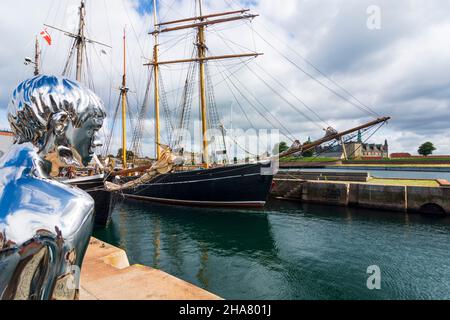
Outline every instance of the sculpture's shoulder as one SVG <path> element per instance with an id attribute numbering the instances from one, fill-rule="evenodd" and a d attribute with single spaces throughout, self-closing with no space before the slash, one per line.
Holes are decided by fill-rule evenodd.
<path id="1" fill-rule="evenodd" d="M 53 233 L 57 227 L 66 237 L 70 237 L 88 219 L 93 215 L 94 201 L 88 194 L 81 190 L 58 182 L 45 175 L 41 165 L 42 161 L 33 146 L 29 144 L 14 145 L 8 153 L 0 160 L 0 231 L 5 230 L 9 239 L 18 242 L 27 241 L 39 230 L 47 230 Z"/>

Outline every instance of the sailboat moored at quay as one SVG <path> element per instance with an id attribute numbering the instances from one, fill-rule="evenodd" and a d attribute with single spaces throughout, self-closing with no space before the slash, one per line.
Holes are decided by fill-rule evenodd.
<path id="1" fill-rule="evenodd" d="M 124 72 L 122 89 L 122 156 L 123 170 L 113 174 L 117 178 L 114 184 L 106 182 L 106 189 L 113 192 L 120 192 L 125 198 L 181 205 L 231 207 L 264 207 L 269 196 L 277 169 L 279 155 L 256 156 L 256 163 L 232 164 L 226 161 L 222 164 L 212 163 L 210 145 L 208 139 L 208 129 L 220 130 L 224 142 L 226 132 L 220 120 L 214 101 L 214 96 L 207 67 L 209 62 L 230 59 L 255 58 L 263 54 L 258 52 L 224 55 L 208 55 L 205 32 L 208 26 L 243 20 L 252 20 L 259 15 L 249 13 L 247 9 L 204 15 L 201 0 L 197 1 L 198 15 L 194 17 L 173 21 L 158 23 L 157 14 L 157 1 L 153 0 L 155 28 L 152 34 L 154 38 L 153 60 L 145 65 L 150 67 L 154 87 L 155 135 L 156 162 L 146 167 L 128 168 L 126 133 L 126 63 L 124 59 Z M 192 152 L 186 157 L 185 147 L 182 143 L 183 137 L 176 137 L 169 147 L 161 143 L 161 127 L 160 114 L 162 95 L 160 86 L 161 78 L 161 65 L 189 64 L 188 78 L 185 83 L 182 102 L 176 129 L 185 129 L 189 117 L 193 86 L 192 83 L 198 83 L 199 93 L 199 114 L 203 141 L 200 164 L 195 167 L 186 165 Z M 164 33 L 172 32 L 194 28 L 196 42 L 192 57 L 185 59 L 162 61 L 159 57 L 159 36 Z M 292 147 L 280 156 L 286 156 L 309 150 L 320 144 L 342 138 L 343 134 L 333 131 L 327 133 L 326 137 L 308 145 L 295 141 Z M 358 128 L 363 129 L 385 122 L 388 118 L 381 118 Z M 224 149 L 214 153 L 228 156 L 225 142 Z M 142 132 L 134 132 L 133 145 L 136 145 L 135 140 Z M 357 128 L 344 132 L 347 134 L 359 130 Z M 175 165 L 174 160 L 181 157 L 182 161 Z M 198 81 L 191 79 L 198 74 Z"/>

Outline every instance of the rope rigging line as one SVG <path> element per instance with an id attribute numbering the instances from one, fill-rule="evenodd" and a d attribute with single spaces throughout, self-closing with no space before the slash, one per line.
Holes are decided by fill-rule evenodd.
<path id="1" fill-rule="evenodd" d="M 208 110 L 208 124 L 207 124 L 209 129 L 218 128 L 219 122 L 219 117 L 218 112 L 216 106 L 214 93 L 209 71 L 208 64 L 209 63 L 205 63 L 206 87 L 206 91 Z"/>
<path id="2" fill-rule="evenodd" d="M 230 81 L 232 85 L 239 93 L 253 108 L 258 114 L 270 124 L 271 124 L 273 128 L 283 129 L 288 135 L 281 133 L 286 137 L 293 143 L 296 139 L 290 130 L 275 117 L 272 113 L 257 97 L 250 93 L 249 89 L 245 87 L 239 79 L 233 76 L 236 82 L 240 82 L 238 83 L 249 92 L 251 97 L 263 108 L 265 112 L 273 118 L 277 124 L 276 124 L 262 113 L 240 89 L 234 82 Z"/>
<path id="3" fill-rule="evenodd" d="M 148 111 L 149 102 L 150 88 L 152 84 L 153 80 L 153 72 L 149 72 L 149 75 L 145 93 L 144 98 L 139 115 L 138 122 L 134 129 L 133 133 L 132 142 L 132 149 L 135 154 L 143 156 L 141 143 L 144 129 L 145 117 Z"/>
<path id="4" fill-rule="evenodd" d="M 292 103 L 288 100 L 279 92 L 274 88 L 265 80 L 253 70 L 250 68 L 248 68 L 253 75 L 254 75 L 262 82 L 277 96 L 299 113 L 308 120 L 310 121 L 320 129 L 322 130 L 324 128 L 321 126 L 309 116 L 300 110 Z"/>
<path id="5" fill-rule="evenodd" d="M 221 125 L 219 112 L 217 106 L 216 101 L 213 84 L 211 78 L 209 70 L 208 63 L 205 64 L 206 76 L 207 97 L 209 109 L 208 110 L 209 115 L 208 120 L 209 129 L 217 129 L 221 131 L 221 139 L 219 139 L 218 146 L 221 150 L 226 152 L 225 138 L 224 129 L 222 125 Z M 216 153 L 217 150 L 214 148 L 213 153 Z"/>
<path id="6" fill-rule="evenodd" d="M 284 45 L 285 45 L 293 52 L 309 65 L 320 74 L 347 94 L 360 104 L 364 108 L 366 108 L 368 113 L 378 118 L 380 115 L 371 108 L 362 102 L 351 93 L 342 86 L 328 76 L 313 64 L 304 57 L 288 43 L 284 42 L 278 37 L 268 28 L 261 23 L 259 24 L 276 39 Z M 253 35 L 257 33 L 262 40 L 267 43 L 272 47 L 274 47 L 269 43 L 260 35 L 257 32 L 253 27 L 253 25 L 251 22 Z M 230 0 L 240 8 L 242 8 L 239 2 L 235 0 Z M 294 63 L 288 59 L 288 61 L 293 64 L 303 72 L 305 72 L 301 68 Z M 228 0 L 224 0 L 231 9 L 233 7 Z M 312 75 L 305 73 L 313 79 L 317 81 Z M 348 99 L 342 97 L 338 94 L 342 98 L 347 101 L 348 101 L 352 104 Z M 331 90 L 333 93 L 335 91 Z"/>
<path id="7" fill-rule="evenodd" d="M 231 81 L 231 82 L 233 86 L 250 105 L 267 121 L 275 128 L 281 128 L 287 132 L 291 137 L 289 137 L 285 135 L 290 140 L 293 142 L 296 140 L 295 135 L 274 115 L 272 113 L 266 105 L 252 93 L 251 92 L 234 74 L 231 74 L 229 78 L 229 79 L 233 78 L 235 81 L 239 83 L 241 87 L 246 89 L 246 90 L 249 94 L 264 110 L 268 114 L 275 120 L 278 125 L 274 125 L 274 123 L 264 116 L 252 102 L 248 99 L 236 85 L 236 84 Z"/>
<path id="8" fill-rule="evenodd" d="M 271 31 L 263 25 L 263 27 L 279 41 L 288 47 L 292 51 L 301 58 L 323 76 L 359 103 L 362 107 L 358 106 L 352 101 L 348 99 L 329 87 L 299 66 L 293 61 L 286 56 L 276 48 L 262 36 L 252 27 L 253 34 L 257 34 L 263 41 L 271 47 L 288 61 L 305 74 L 312 79 L 317 82 L 322 86 L 330 91 L 345 101 L 346 101 L 353 105 L 362 111 L 372 116 L 379 117 L 379 116 L 374 110 L 363 103 L 347 90 L 333 80 L 310 62 L 288 44 L 280 39 Z M 236 6 L 242 9 L 241 3 L 235 0 L 231 0 Z M 228 0 L 225 0 L 226 4 L 231 8 L 233 7 Z"/>
<path id="9" fill-rule="evenodd" d="M 159 46 L 163 46 L 170 45 L 158 54 L 161 56 L 170 51 L 177 45 L 179 45 L 189 41 L 190 40 L 189 35 L 193 33 L 193 31 L 189 30 L 184 34 L 178 35 L 177 35 L 171 39 L 168 40 L 164 42 L 159 42 Z"/>
<path id="10" fill-rule="evenodd" d="M 183 138 L 182 134 L 187 130 L 190 122 L 191 111 L 193 102 L 193 94 L 195 83 L 195 76 L 197 69 L 197 64 L 191 62 L 190 69 L 186 78 L 185 87 L 180 104 L 178 115 L 180 133 L 179 131 L 175 141 L 174 146 L 179 147 L 183 142 Z"/>
<path id="11" fill-rule="evenodd" d="M 93 74 L 90 58 L 88 54 L 87 48 L 85 48 L 86 67 L 86 71 L 85 69 L 86 75 L 86 83 L 87 83 L 89 88 L 93 91 L 96 92 L 94 83 Z"/>
<path id="12" fill-rule="evenodd" d="M 172 11 L 176 11 L 173 8 L 175 4 L 178 0 L 173 0 L 173 1 L 168 7 L 163 0 L 159 2 L 162 6 L 167 7 L 166 13 L 161 19 L 161 21 L 165 21 L 171 10 Z"/>
<path id="13" fill-rule="evenodd" d="M 102 154 L 104 157 L 108 155 L 110 151 L 112 139 L 113 137 L 116 123 L 120 105 L 120 96 L 117 102 L 117 105 L 115 109 L 114 115 L 112 119 L 111 129 L 109 134 L 106 139 L 104 149 Z"/>
<path id="14" fill-rule="evenodd" d="M 229 90 L 232 94 L 241 111 L 242 111 L 246 119 L 249 123 L 252 129 L 256 130 L 256 128 L 251 120 L 245 111 L 245 110 L 237 98 L 236 94 L 234 92 L 231 88 L 228 82 L 226 82 L 226 84 Z"/>
<path id="15" fill-rule="evenodd" d="M 365 104 L 359 99 L 341 85 L 334 80 L 329 76 L 327 75 L 311 62 L 305 57 L 302 55 L 296 50 L 288 43 L 283 41 L 278 37 L 269 29 L 262 24 L 261 24 L 263 28 L 282 44 L 284 45 L 311 67 L 317 72 L 344 92 L 356 101 L 362 106 L 372 113 L 378 117 L 380 115 L 369 106 Z"/>
<path id="16" fill-rule="evenodd" d="M 124 4 L 124 0 L 122 0 L 122 5 L 129 21 L 135 37 L 137 41 L 139 48 L 141 52 L 142 56 L 145 56 L 144 51 L 142 47 L 140 41 L 139 43 L 139 38 L 134 27 L 133 21 L 130 17 L 128 10 L 125 3 Z"/>
<path id="17" fill-rule="evenodd" d="M 255 65 L 259 68 L 268 76 L 286 91 L 293 97 L 298 101 L 308 110 L 316 116 L 318 120 L 325 124 L 325 127 L 331 127 L 313 108 L 309 106 L 301 99 L 283 84 L 283 83 L 268 72 L 259 64 L 255 61 Z M 220 35 L 217 35 L 224 41 L 228 41 L 234 44 L 238 45 L 233 41 L 227 38 Z M 232 53 L 237 53 L 227 44 L 226 45 L 234 52 Z M 302 116 L 303 115 L 305 114 L 301 112 Z M 249 66 L 246 67 L 249 68 Z"/>
<path id="18" fill-rule="evenodd" d="M 350 155 L 347 155 L 348 158 L 350 158 L 361 148 L 363 144 L 366 144 L 368 140 L 369 140 L 380 130 L 382 126 L 386 124 L 387 123 L 381 123 L 376 129 L 373 133 L 370 134 L 368 138 L 366 138 L 360 146 L 353 151 Z M 340 143 L 340 141 L 339 140 L 335 140 L 332 144 L 328 145 L 324 150 L 316 155 L 312 160 L 313 161 L 319 157 L 323 154 L 333 149 L 336 145 Z M 358 136 L 358 133 L 354 133 L 354 134 L 349 136 L 348 138 L 343 141 L 344 142 L 344 146 L 345 148 L 345 144 L 351 141 L 356 137 Z M 375 128 L 375 126 L 372 126 L 372 127 L 361 130 L 361 134 L 364 135 L 366 134 Z"/>
<path id="19" fill-rule="evenodd" d="M 129 128 L 135 128 L 134 123 L 135 125 L 134 120 L 133 113 L 131 109 L 131 104 L 130 104 L 128 95 L 126 95 L 126 104 L 127 108 L 126 108 Z M 124 93 L 120 94 L 123 95 L 123 94 Z"/>
<path id="20" fill-rule="evenodd" d="M 380 124 L 372 134 L 365 140 L 364 141 L 358 148 L 354 150 L 350 156 L 350 157 L 354 155 L 362 146 L 362 145 L 367 143 L 367 141 L 371 139 L 386 123 L 387 122 L 384 122 Z M 367 129 L 366 132 L 370 130 L 371 129 Z"/>
<path id="21" fill-rule="evenodd" d="M 208 30 L 209 32 L 214 34 L 223 40 L 231 43 L 245 50 L 246 51 L 253 53 L 257 53 L 256 49 L 256 45 L 255 44 L 255 49 L 251 49 L 228 38 L 222 35 L 221 34 L 217 28 L 216 26 L 212 25 Z M 235 51 L 234 53 L 236 53 Z"/>
<path id="22" fill-rule="evenodd" d="M 378 118 L 377 114 L 357 104 L 336 91 L 330 87 L 300 66 L 294 61 L 278 49 L 268 41 L 258 32 L 254 30 L 255 34 L 259 36 L 262 40 L 285 59 L 307 76 L 332 93 L 343 100 L 349 103 L 363 112 L 376 118 Z"/>
<path id="23" fill-rule="evenodd" d="M 161 99 L 163 112 L 165 121 L 166 129 L 167 140 L 167 144 L 168 144 L 172 141 L 172 137 L 174 129 L 174 126 L 172 121 L 172 117 L 167 98 L 167 93 L 166 95 L 165 87 L 161 71 L 159 71 L 158 74 L 159 78 L 160 88 L 159 94 Z"/>
<path id="24" fill-rule="evenodd" d="M 313 108 L 309 106 L 301 99 L 297 96 L 280 81 L 264 69 L 261 65 L 256 62 L 255 61 L 255 65 L 274 81 L 287 92 L 298 101 L 308 110 L 314 114 L 320 122 L 321 121 L 327 127 L 331 127 L 331 125 L 318 114 Z"/>
<path id="25" fill-rule="evenodd" d="M 244 63 L 248 63 L 255 58 L 251 57 L 250 58 L 246 58 L 245 62 L 243 57 L 242 62 L 236 62 L 231 64 L 226 64 L 222 62 L 222 66 L 227 67 L 227 69 L 231 69 L 233 68 L 237 70 L 233 70 L 229 73 L 235 74 L 241 70 L 240 66 Z M 185 87 L 185 83 L 183 85 L 170 90 L 167 90 L 166 93 L 168 94 L 176 92 L 181 92 L 181 96 L 183 92 Z M 166 66 L 162 66 L 160 67 L 170 68 L 170 70 L 186 70 L 190 68 L 175 69 L 171 66 L 172 67 Z M 216 78 L 214 77 L 221 75 L 219 74 L 221 73 L 217 72 L 211 75 L 212 78 Z M 224 80 L 223 80 L 216 83 L 216 86 L 224 82 Z M 211 61 L 208 63 L 212 64 L 217 63 L 217 61 Z M 184 78 L 181 72 L 179 72 L 181 76 L 180 77 L 180 78 Z M 181 97 L 179 97 L 175 100 L 179 101 Z M 239 68 L 234 68 L 234 67 L 238 67 Z M 199 95 L 195 96 L 198 97 Z"/>
<path id="26" fill-rule="evenodd" d="M 274 94 L 280 98 L 292 108 L 297 112 L 317 126 L 321 129 L 325 129 L 319 125 L 318 125 L 316 121 L 302 111 L 288 100 L 277 90 L 273 87 L 265 80 L 260 76 L 247 64 L 246 66 L 248 70 L 252 73 L 270 89 Z M 263 71 L 267 74 L 273 79 L 281 86 L 299 101 L 306 108 L 319 118 L 318 119 L 329 127 L 325 121 L 310 107 L 299 98 L 295 95 L 275 78 L 264 70 Z M 225 44 L 227 46 L 235 53 L 233 49 L 229 46 L 223 38 L 219 34 L 219 36 Z"/>
<path id="27" fill-rule="evenodd" d="M 76 40 L 74 40 L 72 45 L 69 49 L 69 53 L 62 73 L 62 76 L 66 76 L 67 77 L 71 73 L 72 65 L 72 61 L 74 54 L 76 46 Z"/>
<path id="28" fill-rule="evenodd" d="M 280 132 L 293 143 L 296 139 L 295 136 L 290 132 L 288 128 L 283 125 L 269 110 L 266 106 L 247 89 L 238 78 L 233 75 L 235 74 L 230 74 L 228 78 L 225 78 L 222 72 L 221 74 L 224 78 L 224 82 L 226 82 L 228 87 L 230 88 L 228 80 L 235 89 L 259 115 L 269 123 L 274 128 L 280 128 L 284 130 L 287 134 Z M 249 92 L 252 97 L 267 113 L 269 115 L 279 124 L 277 125 L 275 124 L 260 111 L 253 103 L 240 89 L 230 78 L 233 78 L 240 83 L 241 87 L 245 88 Z M 236 100 L 240 106 L 238 99 Z M 233 94 L 235 97 L 234 93 Z"/>

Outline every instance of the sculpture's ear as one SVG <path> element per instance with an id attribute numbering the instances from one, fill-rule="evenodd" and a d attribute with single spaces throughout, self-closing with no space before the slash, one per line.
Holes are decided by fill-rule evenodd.
<path id="1" fill-rule="evenodd" d="M 63 111 L 56 113 L 52 116 L 49 126 L 50 124 L 50 128 L 54 133 L 57 138 L 58 137 L 64 136 L 67 130 L 70 119 L 69 115 L 66 112 Z"/>

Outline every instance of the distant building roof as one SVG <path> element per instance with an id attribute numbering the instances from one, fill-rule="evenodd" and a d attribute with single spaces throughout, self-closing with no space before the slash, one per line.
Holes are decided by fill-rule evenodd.
<path id="1" fill-rule="evenodd" d="M 0 130 L 0 136 L 7 136 L 12 137 L 14 136 L 13 132 L 5 130 Z"/>
<path id="2" fill-rule="evenodd" d="M 14 142 L 14 136 L 12 132 L 0 130 L 0 158 L 8 151 L 13 144 Z"/>
<path id="3" fill-rule="evenodd" d="M 343 157 L 343 149 L 341 145 L 335 145 L 333 146 L 320 146 L 316 147 L 315 151 L 318 156 L 329 158 L 337 158 L 339 159 Z"/>
<path id="4" fill-rule="evenodd" d="M 410 153 L 392 153 L 391 156 L 391 158 L 408 158 L 412 156 Z"/>

